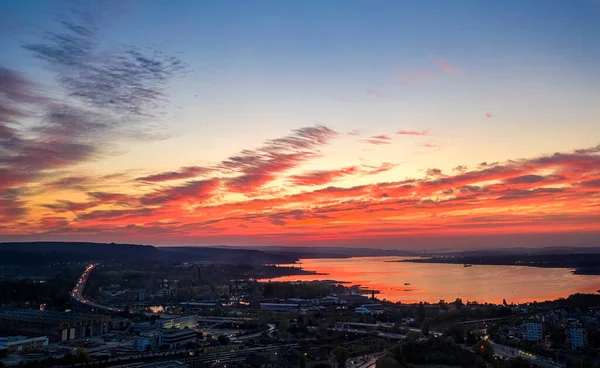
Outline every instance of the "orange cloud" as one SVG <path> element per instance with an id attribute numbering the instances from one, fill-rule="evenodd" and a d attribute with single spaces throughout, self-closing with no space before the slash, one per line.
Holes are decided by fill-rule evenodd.
<path id="1" fill-rule="evenodd" d="M 67 176 L 52 181 L 53 185 L 37 187 L 25 177 L 7 182 L 9 187 L 0 192 L 0 236 L 7 239 L 16 234 L 65 240 L 88 236 L 133 241 L 147 239 L 157 243 L 203 243 L 320 244 L 325 241 L 342 244 L 358 244 L 360 239 L 371 239 L 372 244 L 389 244 L 418 236 L 436 237 L 467 236 L 474 238 L 504 234 L 546 234 L 572 231 L 600 233 L 598 206 L 600 202 L 600 146 L 561 153 L 494 163 L 483 162 L 472 170 L 461 164 L 449 173 L 433 168 L 424 169 L 423 177 L 378 182 L 375 175 L 394 169 L 398 164 L 389 162 L 376 166 L 356 164 L 335 169 L 289 172 L 322 155 L 320 148 L 328 144 L 337 133 L 324 127 L 302 128 L 282 138 L 268 140 L 258 148 L 246 150 L 198 171 L 191 166 L 156 174 L 155 183 L 164 183 L 173 178 L 183 181 L 174 185 L 138 186 L 126 176 L 114 175 L 109 182 L 119 182 L 122 192 L 102 188 L 102 180 L 80 176 Z M 81 191 L 87 202 L 58 195 L 54 203 L 36 202 L 35 192 L 54 193 L 61 186 Z M 337 187 L 335 182 L 343 178 L 373 176 L 369 184 Z M 377 135 L 369 138 L 378 141 L 391 142 L 391 136 Z M 36 189 L 29 193 L 20 183 L 26 183 Z M 282 184 L 280 188 L 265 190 L 265 186 Z M 86 189 L 85 185 L 94 185 L 95 190 Z M 198 172 L 205 178 L 195 179 Z"/>

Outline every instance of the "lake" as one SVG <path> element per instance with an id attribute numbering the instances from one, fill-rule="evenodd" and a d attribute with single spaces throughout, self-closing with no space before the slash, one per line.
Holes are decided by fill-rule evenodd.
<path id="1" fill-rule="evenodd" d="M 570 269 L 542 268 L 519 266 L 475 265 L 466 268 L 461 264 L 443 264 L 396 262 L 389 261 L 410 258 L 392 257 L 356 257 L 341 259 L 302 259 L 300 264 L 303 269 L 316 272 L 323 275 L 301 275 L 280 277 L 272 280 L 281 281 L 301 281 L 334 280 L 381 291 L 377 298 L 393 301 L 410 302 L 426 301 L 437 302 L 441 299 L 452 301 L 458 297 L 465 301 L 501 303 L 503 299 L 516 303 L 550 300 L 576 293 L 596 293 L 600 286 L 600 275 L 573 275 Z"/>

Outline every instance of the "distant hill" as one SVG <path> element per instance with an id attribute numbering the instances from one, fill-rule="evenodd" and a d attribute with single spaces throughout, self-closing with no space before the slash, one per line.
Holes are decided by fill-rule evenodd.
<path id="1" fill-rule="evenodd" d="M 337 247 L 322 246 L 318 247 L 314 246 L 298 247 L 300 246 L 249 246 L 242 249 L 252 249 L 270 253 L 279 254 L 294 258 L 302 258 L 306 259 L 315 258 L 338 258 L 361 257 L 388 256 L 415 256 L 419 254 L 413 251 L 371 248 Z M 240 247 L 222 246 L 219 248 L 228 249 L 240 249 Z"/>
<path id="2" fill-rule="evenodd" d="M 135 262 L 147 262 L 198 261 L 234 264 L 263 264 L 294 263 L 297 259 L 289 256 L 254 250 L 202 247 L 179 247 L 159 248 L 147 245 L 81 242 L 8 242 L 0 244 L 0 265 L 39 265 L 63 262 L 113 261 L 126 263 Z"/>

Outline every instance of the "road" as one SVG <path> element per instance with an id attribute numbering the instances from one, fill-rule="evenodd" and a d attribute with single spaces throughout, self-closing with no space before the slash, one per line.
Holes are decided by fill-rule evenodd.
<path id="1" fill-rule="evenodd" d="M 493 346 L 495 355 L 498 355 L 507 358 L 523 358 L 529 362 L 542 367 L 549 368 L 561 368 L 565 366 L 556 363 L 544 357 L 534 354 L 528 352 L 523 350 L 508 346 L 504 345 L 498 344 L 489 339 L 486 340 Z"/>
<path id="2" fill-rule="evenodd" d="M 76 301 L 92 308 L 102 309 L 113 312 L 119 312 L 123 310 L 113 307 L 102 305 L 89 300 L 84 297 L 83 291 L 91 273 L 97 266 L 97 264 L 89 264 L 79 278 L 76 284 L 71 293 L 72 299 Z"/>
<path id="3" fill-rule="evenodd" d="M 266 330 L 246 335 L 238 336 L 233 339 L 236 340 L 243 340 L 260 337 L 264 332 L 267 332 L 269 336 L 271 335 L 276 328 L 276 324 L 268 324 L 268 330 Z"/>

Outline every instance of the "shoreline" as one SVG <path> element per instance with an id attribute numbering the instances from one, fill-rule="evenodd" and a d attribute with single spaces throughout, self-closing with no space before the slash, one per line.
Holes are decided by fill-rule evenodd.
<path id="1" fill-rule="evenodd" d="M 418 259 L 390 260 L 384 262 L 397 263 L 417 263 L 440 264 L 463 264 L 483 266 L 518 266 L 527 267 L 544 268 L 567 269 L 571 270 L 571 273 L 575 275 L 581 275 L 600 276 L 600 266 L 596 267 L 588 267 L 584 266 L 580 267 L 575 267 L 571 265 L 550 264 L 538 263 L 506 262 L 490 260 L 488 261 L 468 259 L 452 259 L 436 258 Z"/>

